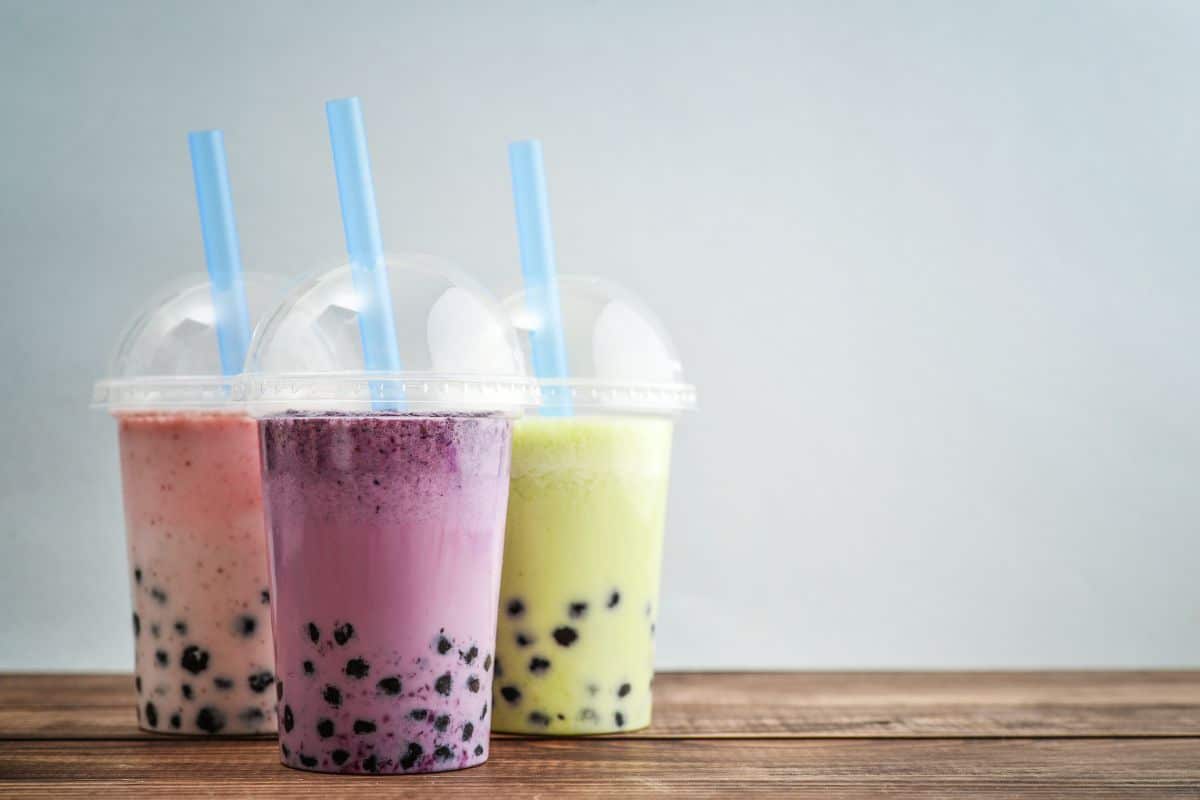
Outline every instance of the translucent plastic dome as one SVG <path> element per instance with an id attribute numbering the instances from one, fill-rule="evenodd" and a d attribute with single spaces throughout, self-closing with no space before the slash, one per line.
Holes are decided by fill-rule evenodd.
<path id="1" fill-rule="evenodd" d="M 560 413 L 567 408 L 588 413 L 674 413 L 696 407 L 696 388 L 684 381 L 682 365 L 672 341 L 658 318 L 634 294 L 607 280 L 591 276 L 561 275 L 557 280 L 568 378 L 540 380 L 543 413 Z M 544 325 L 538 310 L 543 305 L 523 290 L 506 297 L 502 305 L 519 334 L 526 357 L 532 361 L 532 340 Z"/>
<path id="2" fill-rule="evenodd" d="M 313 277 L 295 288 L 255 331 L 239 393 L 251 412 L 259 415 L 288 411 L 358 411 L 385 408 L 417 412 L 490 411 L 515 412 L 537 403 L 537 387 L 527 374 L 516 334 L 498 303 L 482 286 L 445 260 L 425 255 L 388 256 L 388 279 L 400 364 L 399 371 L 366 370 L 358 315 L 363 306 L 348 264 Z"/>
<path id="3" fill-rule="evenodd" d="M 93 392 L 93 405 L 115 411 L 125 409 L 213 408 L 227 405 L 231 402 L 232 380 L 222 373 L 210 282 L 194 275 L 177 280 L 144 306 L 122 333 L 110 362 L 108 376 L 96 382 Z M 252 326 L 277 304 L 287 285 L 286 279 L 268 274 L 248 272 L 243 276 L 250 319 Z"/>

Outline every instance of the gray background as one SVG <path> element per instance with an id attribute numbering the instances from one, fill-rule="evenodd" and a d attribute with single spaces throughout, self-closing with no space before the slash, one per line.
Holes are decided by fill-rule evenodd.
<path id="1" fill-rule="evenodd" d="M 344 260 L 322 101 L 358 93 L 365 105 L 386 245 L 456 259 L 499 292 L 519 278 L 505 151 L 509 139 L 540 136 L 546 149 L 562 270 L 606 274 L 639 292 L 672 330 L 704 407 L 678 430 L 659 637 L 661 666 L 939 667 L 1193 664 L 1200 662 L 1198 368 L 1198 189 L 1200 4 L 1189 2 L 650 3 L 630 2 L 73 3 L 0 1 L 0 284 L 3 391 L 0 518 L 0 668 L 130 668 L 129 613 L 113 423 L 85 406 L 120 326 L 157 284 L 203 267 L 185 133 L 205 126 L 225 129 L 246 264 L 295 275 Z"/>

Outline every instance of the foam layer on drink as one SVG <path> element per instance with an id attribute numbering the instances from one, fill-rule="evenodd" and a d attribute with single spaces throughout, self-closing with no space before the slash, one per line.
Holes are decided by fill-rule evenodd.
<path id="1" fill-rule="evenodd" d="M 328 772 L 432 772 L 480 764 L 487 759 L 495 627 L 510 461 L 511 421 L 501 416 L 316 415 L 290 414 L 261 419 L 266 504 L 272 547 L 278 673 L 281 678 L 281 759 L 288 766 Z"/>
<path id="2" fill-rule="evenodd" d="M 511 484 L 497 641 L 494 726 L 498 731 L 559 734 L 600 733 L 644 727 L 650 723 L 653 650 L 672 430 L 671 421 L 655 418 L 576 417 L 572 418 L 528 418 L 518 422 L 514 432 Z"/>
<path id="3" fill-rule="evenodd" d="M 275 731 L 274 674 L 268 583 L 267 543 L 263 523 L 257 424 L 247 417 L 220 413 L 119 413 L 118 417 L 122 480 L 132 592 L 139 722 L 142 728 L 163 732 L 243 735 Z"/>

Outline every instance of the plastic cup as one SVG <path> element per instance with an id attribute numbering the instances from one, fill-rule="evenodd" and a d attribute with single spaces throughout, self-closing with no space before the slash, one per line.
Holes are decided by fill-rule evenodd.
<path id="1" fill-rule="evenodd" d="M 274 680 L 266 538 L 263 524 L 257 424 L 230 400 L 231 382 L 222 376 L 209 283 L 189 279 L 160 294 L 128 327 L 121 338 L 108 377 L 96 383 L 93 404 L 111 411 L 117 421 L 132 603 L 139 727 L 162 733 L 242 735 L 275 731 Z M 245 277 L 252 312 L 261 310 L 283 287 L 277 278 L 249 273 Z"/>
<path id="2" fill-rule="evenodd" d="M 543 414 L 519 420 L 515 427 L 497 646 L 494 728 L 503 732 L 565 735 L 605 733 L 642 728 L 650 724 L 655 630 L 674 417 L 695 405 L 695 390 L 684 382 L 675 350 L 657 319 L 625 290 L 599 279 L 563 275 L 559 279 L 563 327 L 572 378 L 542 381 Z M 518 329 L 533 335 L 541 323 L 523 291 L 504 301 Z M 571 416 L 558 415 L 556 407 L 571 409 Z"/>
<path id="3" fill-rule="evenodd" d="M 270 533 L 277 671 L 281 677 L 280 752 L 284 765 L 324 773 L 423 773 L 472 767 L 487 760 L 494 647 L 513 419 L 537 394 L 525 373 L 515 334 L 498 304 L 469 279 L 434 258 L 391 259 L 387 269 L 402 373 L 364 370 L 351 268 L 343 267 L 312 279 L 292 294 L 253 339 L 244 384 L 248 406 L 260 417 L 265 508 Z M 403 410 L 379 409 L 379 398 L 403 398 Z"/>

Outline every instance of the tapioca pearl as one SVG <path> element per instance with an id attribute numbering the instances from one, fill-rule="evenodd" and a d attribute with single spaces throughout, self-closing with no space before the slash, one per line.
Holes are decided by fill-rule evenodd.
<path id="1" fill-rule="evenodd" d="M 290 750 L 286 744 L 281 741 L 280 746 L 281 751 L 285 759 L 289 759 L 291 755 Z"/>
<path id="2" fill-rule="evenodd" d="M 315 667 L 312 661 L 308 660 L 305 660 L 302 665 L 303 672 L 307 675 L 313 675 L 315 672 Z"/>
<path id="3" fill-rule="evenodd" d="M 424 720 L 428 715 L 428 711 L 425 709 L 414 709 L 409 712 L 409 717 L 414 720 Z"/>
<path id="4" fill-rule="evenodd" d="M 253 636 L 257 630 L 258 624 L 257 618 L 248 614 L 238 615 L 234 622 L 234 629 L 236 633 L 244 637 L 248 638 Z"/>
<path id="5" fill-rule="evenodd" d="M 580 720 L 594 722 L 598 720 L 598 716 L 595 710 L 591 708 L 582 708 L 579 715 Z"/>
<path id="6" fill-rule="evenodd" d="M 276 681 L 276 693 L 277 701 L 282 700 L 283 696 L 283 680 Z"/>
<path id="7" fill-rule="evenodd" d="M 424 751 L 420 744 L 413 742 L 408 744 L 407 748 L 404 755 L 400 761 L 400 766 L 405 770 L 411 769 L 421 757 Z"/>
<path id="8" fill-rule="evenodd" d="M 320 638 L 320 632 L 318 627 L 314 623 L 310 622 L 306 627 L 307 634 L 310 640 L 315 644 L 319 642 Z"/>
<path id="9" fill-rule="evenodd" d="M 550 717 L 541 711 L 532 711 L 527 718 L 529 723 L 535 725 L 542 727 L 547 727 L 550 725 L 551 721 Z"/>
<path id="10" fill-rule="evenodd" d="M 528 668 L 531 673 L 540 675 L 548 671 L 551 665 L 550 660 L 540 656 L 533 656 L 530 661 Z"/>
<path id="11" fill-rule="evenodd" d="M 482 745 L 476 745 L 473 752 L 475 756 L 482 756 L 484 749 Z"/>
<path id="12" fill-rule="evenodd" d="M 182 722 L 181 714 L 177 712 L 171 715 L 169 719 L 169 724 L 171 728 L 177 730 L 181 728 Z"/>
<path id="13" fill-rule="evenodd" d="M 372 754 L 362 761 L 362 769 L 368 772 L 374 773 L 379 771 L 379 762 L 376 754 Z"/>
<path id="14" fill-rule="evenodd" d="M 340 766 L 344 765 L 349 758 L 351 754 L 347 751 L 343 749 L 336 749 L 330 753 L 331 760 L 335 765 Z"/>
<path id="15" fill-rule="evenodd" d="M 189 645 L 182 651 L 181 661 L 181 665 L 184 669 L 193 674 L 199 674 L 207 669 L 209 660 L 209 653 L 195 645 Z"/>
<path id="16" fill-rule="evenodd" d="M 152 623 L 150 627 L 151 636 L 156 639 L 161 638 L 161 626 L 157 623 Z"/>
<path id="17" fill-rule="evenodd" d="M 137 693 L 140 694 L 142 691 L 142 681 L 140 676 L 135 676 L 135 688 Z"/>
<path id="18" fill-rule="evenodd" d="M 492 656 L 490 653 L 485 656 L 483 664 L 483 668 L 486 672 L 491 669 L 492 661 Z"/>
<path id="19" fill-rule="evenodd" d="M 262 709 L 255 707 L 248 707 L 239 712 L 239 718 L 244 724 L 249 725 L 260 723 L 265 719 L 265 714 Z"/>
<path id="20" fill-rule="evenodd" d="M 625 719 L 623 713 L 619 711 L 614 713 L 614 720 L 617 727 L 623 727 L 625 724 Z"/>
<path id="21" fill-rule="evenodd" d="M 262 693 L 275 682 L 275 678 L 272 672 L 268 671 L 260 671 L 249 676 L 247 680 L 249 686 L 254 693 Z"/>
<path id="22" fill-rule="evenodd" d="M 610 610 L 614 608 L 620 603 L 620 592 L 614 589 L 610 594 L 607 602 L 607 606 Z"/>
<path id="23" fill-rule="evenodd" d="M 207 733 L 214 734 L 225 728 L 226 718 L 224 712 L 217 708 L 210 706 L 205 706 L 199 710 L 196 719 L 196 727 Z"/>
<path id="24" fill-rule="evenodd" d="M 370 668 L 368 662 L 362 658 L 353 658 L 346 662 L 344 669 L 345 674 L 350 677 L 356 679 L 361 679 L 367 676 Z"/>
<path id="25" fill-rule="evenodd" d="M 494 661 L 494 667 L 493 676 L 496 678 L 502 677 L 503 673 L 499 656 L 497 655 Z"/>
<path id="26" fill-rule="evenodd" d="M 652 623 L 650 626 L 650 634 L 652 638 L 655 636 L 656 630 L 656 624 Z"/>
<path id="27" fill-rule="evenodd" d="M 452 689 L 452 678 L 450 673 L 446 672 L 437 678 L 435 682 L 435 690 L 440 694 L 448 697 Z"/>
<path id="28" fill-rule="evenodd" d="M 446 654 L 453 646 L 449 639 L 442 635 L 440 635 L 435 643 L 435 647 L 438 653 L 442 655 Z"/>
<path id="29" fill-rule="evenodd" d="M 478 677 L 472 674 L 467 680 L 466 684 L 468 689 L 473 693 L 478 693 L 481 687 L 481 683 Z"/>
<path id="30" fill-rule="evenodd" d="M 595 696 L 599 691 L 599 686 L 593 683 L 592 684 L 588 684 L 586 688 L 589 694 Z"/>
<path id="31" fill-rule="evenodd" d="M 377 728 L 375 723 L 372 720 L 358 719 L 353 724 L 353 730 L 355 734 L 362 735 L 370 734 L 375 732 Z"/>
<path id="32" fill-rule="evenodd" d="M 135 637 L 139 637 L 141 628 L 140 621 L 140 617 L 135 611 L 132 615 L 132 626 Z"/>
<path id="33" fill-rule="evenodd" d="M 478 649 L 476 646 L 472 646 L 464 653 L 460 653 L 460 655 L 466 664 L 471 665 L 478 656 Z"/>
<path id="34" fill-rule="evenodd" d="M 218 676 L 213 679 L 214 686 L 218 689 L 225 691 L 231 690 L 234 685 L 234 681 L 230 678 L 222 676 Z"/>
<path id="35" fill-rule="evenodd" d="M 332 685 L 328 685 L 324 688 L 322 696 L 324 700 L 330 705 L 334 707 L 340 707 L 342 700 L 342 696 L 339 688 Z"/>
<path id="36" fill-rule="evenodd" d="M 393 696 L 400 694 L 402 690 L 402 683 L 399 677 L 392 676 L 380 680 L 377 684 L 377 689 L 382 693 L 386 695 Z"/>
<path id="37" fill-rule="evenodd" d="M 588 607 L 588 602 L 580 601 L 569 603 L 568 612 L 571 619 L 580 619 L 586 614 Z"/>
<path id="38" fill-rule="evenodd" d="M 488 706 L 487 702 L 485 702 L 482 709 L 479 719 L 481 721 L 485 719 L 487 715 L 488 710 Z"/>
<path id="39" fill-rule="evenodd" d="M 434 756 L 439 760 L 443 761 L 450 760 L 454 754 L 452 749 L 445 745 L 439 745 L 434 752 Z"/>
<path id="40" fill-rule="evenodd" d="M 300 752 L 299 757 L 300 763 L 304 766 L 310 768 L 316 767 L 318 763 L 318 759 Z"/>
<path id="41" fill-rule="evenodd" d="M 332 720 L 324 718 L 317 722 L 316 730 L 321 739 L 326 739 L 332 737 L 335 733 L 335 726 Z"/>
<path id="42" fill-rule="evenodd" d="M 448 728 L 450 721 L 449 715 L 439 715 L 434 719 L 433 724 L 436 730 L 440 732 L 445 732 Z"/>
<path id="43" fill-rule="evenodd" d="M 165 591 L 159 587 L 155 587 L 150 590 L 151 597 L 161 605 L 165 605 L 167 603 L 168 597 Z"/>
<path id="44" fill-rule="evenodd" d="M 553 637 L 560 646 L 567 647 L 571 646 L 579 637 L 578 633 L 574 628 L 567 626 L 560 626 L 553 631 Z"/>
<path id="45" fill-rule="evenodd" d="M 627 682 L 620 685 L 617 694 L 619 698 L 624 698 L 630 693 L 632 688 L 630 683 Z"/>
<path id="46" fill-rule="evenodd" d="M 186 635 L 188 630 L 187 622 L 180 620 L 175 622 L 173 626 L 175 631 L 180 635 Z"/>
<path id="47" fill-rule="evenodd" d="M 352 624 L 347 622 L 336 626 L 333 633 L 335 641 L 339 646 L 343 646 L 353 637 L 355 632 Z"/>
<path id="48" fill-rule="evenodd" d="M 294 718 L 292 710 L 289 705 L 285 705 L 284 708 L 283 723 L 285 732 L 292 732 L 294 725 Z"/>
<path id="49" fill-rule="evenodd" d="M 143 573 L 141 568 L 135 568 L 134 573 L 135 583 L 141 584 L 143 577 Z"/>
<path id="50" fill-rule="evenodd" d="M 524 648 L 533 644 L 536 643 L 536 638 L 531 635 L 524 632 L 518 632 L 515 637 L 516 644 L 520 647 Z"/>
<path id="51" fill-rule="evenodd" d="M 157 709 L 153 702 L 147 701 L 145 704 L 145 718 L 150 727 L 157 727 L 158 721 Z"/>
<path id="52" fill-rule="evenodd" d="M 525 606 L 522 600 L 518 598 L 512 598 L 507 605 L 507 612 L 509 616 L 514 618 L 522 616 L 525 610 Z"/>
<path id="53" fill-rule="evenodd" d="M 160 649 L 155 652 L 155 658 L 156 664 L 160 667 L 167 667 L 169 662 L 168 654 L 163 650 Z"/>
<path id="54" fill-rule="evenodd" d="M 468 722 L 463 726 L 462 737 L 463 742 L 468 741 L 472 738 L 474 731 L 474 725 L 472 722 Z"/>
<path id="55" fill-rule="evenodd" d="M 512 704 L 517 704 L 521 698 L 521 692 L 516 686 L 506 686 L 501 688 L 500 692 L 502 697 L 508 702 Z"/>
<path id="56" fill-rule="evenodd" d="M 193 689 L 190 684 L 185 683 L 181 685 L 181 693 L 184 699 L 191 701 L 194 697 Z"/>
<path id="57" fill-rule="evenodd" d="M 261 603 L 265 605 L 269 605 L 270 601 L 270 593 L 268 589 L 263 589 L 260 593 L 260 597 Z"/>

